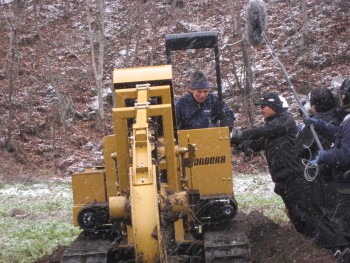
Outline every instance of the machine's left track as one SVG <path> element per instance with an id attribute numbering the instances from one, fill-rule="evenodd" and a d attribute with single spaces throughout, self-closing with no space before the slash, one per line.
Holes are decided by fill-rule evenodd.
<path id="1" fill-rule="evenodd" d="M 61 263 L 101 263 L 124 262 L 130 262 L 127 260 L 134 257 L 134 252 L 133 248 L 118 248 L 118 245 L 115 239 L 110 238 L 109 234 L 94 234 L 83 231 L 78 237 L 72 244 L 72 245 L 65 250 L 62 258 Z M 119 260 L 112 260 L 116 258 Z"/>

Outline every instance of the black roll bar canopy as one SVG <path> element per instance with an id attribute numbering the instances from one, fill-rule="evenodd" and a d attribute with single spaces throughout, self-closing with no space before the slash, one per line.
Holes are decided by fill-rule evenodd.
<path id="1" fill-rule="evenodd" d="M 214 48 L 217 86 L 218 97 L 221 105 L 223 100 L 222 95 L 222 87 L 220 65 L 220 60 L 218 44 L 218 31 L 203 31 L 201 32 L 182 33 L 176 34 L 169 34 L 165 36 L 166 54 L 167 60 L 167 64 L 171 64 L 171 51 L 182 50 L 195 49 Z"/>

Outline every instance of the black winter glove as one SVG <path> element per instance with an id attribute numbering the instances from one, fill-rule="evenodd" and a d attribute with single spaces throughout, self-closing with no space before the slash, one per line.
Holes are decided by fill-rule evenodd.
<path id="1" fill-rule="evenodd" d="M 254 152 L 255 151 L 251 149 L 251 143 L 253 143 L 249 140 L 246 140 L 242 142 L 238 145 L 238 150 L 243 151 L 245 154 L 245 156 L 251 156 Z"/>
<path id="2" fill-rule="evenodd" d="M 237 130 L 237 129 L 233 131 L 231 139 L 231 144 L 235 144 L 236 145 L 240 144 L 243 136 L 243 132 L 241 130 Z"/>

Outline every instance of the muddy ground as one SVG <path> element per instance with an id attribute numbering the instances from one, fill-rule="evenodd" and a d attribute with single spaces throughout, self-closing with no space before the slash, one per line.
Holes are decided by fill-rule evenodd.
<path id="1" fill-rule="evenodd" d="M 254 211 L 249 214 L 240 213 L 235 217 L 243 226 L 247 234 L 251 244 L 252 262 L 267 263 L 276 263 L 289 262 L 293 263 L 304 262 L 308 262 L 329 263 L 336 262 L 333 256 L 333 252 L 328 249 L 321 248 L 315 244 L 313 240 L 305 237 L 294 230 L 292 226 L 288 224 L 281 225 L 275 223 L 261 213 L 256 211 Z M 58 247 L 50 256 L 46 256 L 35 262 L 37 263 L 59 263 L 65 247 Z"/>

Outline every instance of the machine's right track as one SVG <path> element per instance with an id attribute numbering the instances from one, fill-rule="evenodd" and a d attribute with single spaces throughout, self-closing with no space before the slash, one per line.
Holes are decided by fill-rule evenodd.
<path id="1" fill-rule="evenodd" d="M 240 226 L 238 221 L 233 220 L 225 225 L 224 229 L 214 230 L 209 231 L 205 232 L 204 237 L 204 245 L 205 261 L 206 263 L 221 262 L 242 263 L 246 263 L 251 262 L 251 253 L 248 239 L 244 232 Z"/>

